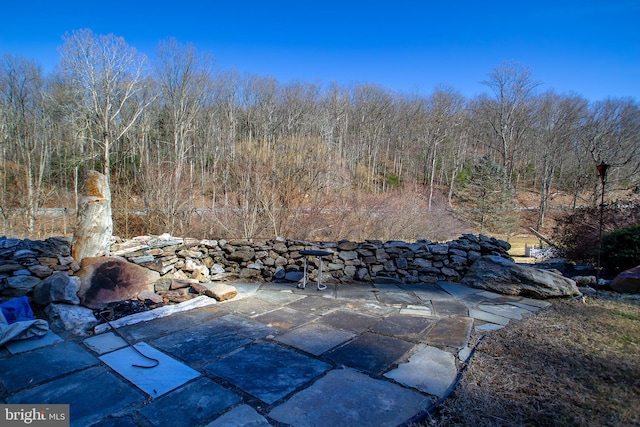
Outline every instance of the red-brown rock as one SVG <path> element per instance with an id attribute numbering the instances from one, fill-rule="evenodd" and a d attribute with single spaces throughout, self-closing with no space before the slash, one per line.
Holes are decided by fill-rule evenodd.
<path id="1" fill-rule="evenodd" d="M 633 268 L 625 271 L 624 271 L 614 278 L 611 284 L 611 288 L 617 292 L 626 293 L 640 293 L 640 265 Z"/>
<path id="2" fill-rule="evenodd" d="M 78 294 L 82 305 L 95 309 L 104 307 L 109 303 L 127 300 L 135 298 L 143 291 L 154 292 L 154 282 L 160 278 L 159 273 L 115 257 L 87 257 L 82 260 L 81 268 L 76 274 L 81 280 L 81 286 Z"/>

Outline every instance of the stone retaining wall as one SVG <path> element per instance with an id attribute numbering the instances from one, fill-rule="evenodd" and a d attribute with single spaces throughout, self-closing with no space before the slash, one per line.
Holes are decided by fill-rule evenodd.
<path id="1" fill-rule="evenodd" d="M 304 262 L 300 251 L 312 249 L 332 252 L 323 261 L 323 283 L 347 283 L 355 281 L 393 281 L 405 283 L 434 283 L 441 280 L 457 281 L 463 277 L 472 263 L 482 255 L 492 254 L 508 258 L 509 243 L 488 237 L 465 234 L 456 240 L 445 243 L 392 241 L 384 242 L 373 240 L 362 242 L 341 241 L 315 243 L 278 238 L 270 240 L 247 239 L 219 240 L 203 240 L 168 236 L 144 236 L 124 241 L 119 240 L 111 246 L 112 256 L 118 256 L 160 273 L 162 279 L 194 279 L 204 283 L 238 278 L 270 281 L 289 279 L 295 281 L 300 280 Z M 80 268 L 70 255 L 70 239 L 56 237 L 37 241 L 0 237 L 0 296 L 11 297 L 25 295 L 44 279 L 57 272 L 64 271 L 71 275 Z M 316 257 L 309 257 L 309 277 L 315 281 L 318 261 Z"/>
<path id="2" fill-rule="evenodd" d="M 506 242 L 484 236 L 465 234 L 458 239 L 447 243 L 390 241 L 386 242 L 371 240 L 363 242 L 340 241 L 315 243 L 278 238 L 270 240 L 246 239 L 220 240 L 203 240 L 175 238 L 167 235 L 156 237 L 140 237 L 124 242 L 117 243 L 112 246 L 112 255 L 125 257 L 130 261 L 158 272 L 164 276 L 195 279 L 201 282 L 216 281 L 234 277 L 246 279 L 277 280 L 289 278 L 295 281 L 299 278 L 304 264 L 303 250 L 323 250 L 332 254 L 323 258 L 323 282 L 348 283 L 353 281 L 392 280 L 405 283 L 434 283 L 438 281 L 457 281 L 463 277 L 472 263 L 481 256 L 491 254 L 507 258 L 510 245 Z M 318 262 L 317 257 L 309 257 L 310 278 L 315 279 Z"/>

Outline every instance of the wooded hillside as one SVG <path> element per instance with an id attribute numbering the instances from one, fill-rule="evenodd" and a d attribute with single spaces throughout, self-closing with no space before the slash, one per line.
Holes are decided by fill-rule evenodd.
<path id="1" fill-rule="evenodd" d="M 603 161 L 610 165 L 605 188 L 619 194 L 638 194 L 640 183 L 640 109 L 636 99 L 587 100 L 578 95 L 543 91 L 527 67 L 511 63 L 501 64 L 485 79 L 486 93 L 468 100 L 452 88 L 438 87 L 428 96 L 392 92 L 376 85 L 362 84 L 344 87 L 333 83 L 280 82 L 268 76 L 244 75 L 216 68 L 212 57 L 173 40 L 160 43 L 153 63 L 115 35 L 96 35 L 87 29 L 64 35 L 57 70 L 45 76 L 37 62 L 4 54 L 0 68 L 0 150 L 2 234 L 23 237 L 70 233 L 83 173 L 94 168 L 110 177 L 116 234 L 125 237 L 147 232 L 206 237 L 285 237 L 306 239 L 427 238 L 436 240 L 469 228 L 508 233 L 507 221 L 485 221 L 488 215 L 503 217 L 517 207 L 517 193 L 525 190 L 537 194 L 535 227 L 542 228 L 551 196 L 562 193 L 568 206 L 600 204 L 601 185 L 595 166 Z M 493 191 L 510 197 L 490 198 Z M 479 170 L 489 175 L 479 180 Z"/>

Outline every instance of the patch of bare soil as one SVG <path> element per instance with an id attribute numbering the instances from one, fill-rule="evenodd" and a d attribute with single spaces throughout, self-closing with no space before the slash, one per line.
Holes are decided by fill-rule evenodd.
<path id="1" fill-rule="evenodd" d="M 615 294 L 602 293 L 597 296 L 554 303 L 550 308 L 522 322 L 512 323 L 504 329 L 492 333 L 481 342 L 463 378 L 451 396 L 436 412 L 418 425 L 425 426 L 640 426 L 640 299 L 619 296 Z"/>

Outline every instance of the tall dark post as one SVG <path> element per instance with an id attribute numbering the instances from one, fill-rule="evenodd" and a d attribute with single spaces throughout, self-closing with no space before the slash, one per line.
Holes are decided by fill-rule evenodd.
<path id="1" fill-rule="evenodd" d="M 601 190 L 600 216 L 599 221 L 598 249 L 597 258 L 597 278 L 600 279 L 601 270 L 600 263 L 602 247 L 602 234 L 603 222 L 604 200 L 605 186 L 607 170 L 609 165 L 602 161 L 596 166 L 600 177 L 602 187 Z"/>

